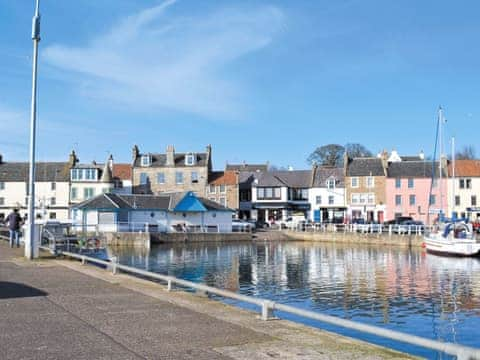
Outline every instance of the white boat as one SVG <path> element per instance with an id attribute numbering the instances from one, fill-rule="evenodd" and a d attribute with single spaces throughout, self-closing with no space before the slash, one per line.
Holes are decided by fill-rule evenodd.
<path id="1" fill-rule="evenodd" d="M 480 255 L 480 242 L 478 242 L 472 228 L 472 225 L 460 220 L 459 222 L 450 222 L 444 223 L 424 236 L 424 245 L 427 251 L 428 252 L 441 255 L 462 256 L 473 256 Z"/>

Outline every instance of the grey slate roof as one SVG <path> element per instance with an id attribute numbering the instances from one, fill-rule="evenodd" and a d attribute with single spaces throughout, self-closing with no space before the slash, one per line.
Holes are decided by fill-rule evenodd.
<path id="1" fill-rule="evenodd" d="M 322 166 L 314 169 L 315 174 L 314 175 L 313 183 L 313 187 L 321 188 L 322 187 L 326 187 L 327 180 L 333 177 L 336 181 L 336 187 L 345 187 L 345 178 L 343 173 L 344 169 L 342 168 L 330 167 L 326 167 Z"/>
<path id="2" fill-rule="evenodd" d="M 379 158 L 372 158 L 359 158 L 349 159 L 347 164 L 346 175 L 351 177 L 352 176 L 384 176 L 386 175 L 382 164 L 382 160 Z"/>
<path id="3" fill-rule="evenodd" d="M 36 165 L 36 169 L 35 180 L 38 182 L 68 182 L 70 179 L 70 173 L 69 164 L 66 162 L 38 162 Z M 25 182 L 29 180 L 29 162 L 2 162 L 0 165 L 0 181 L 5 182 Z"/>
<path id="4" fill-rule="evenodd" d="M 166 153 L 149 153 L 147 154 L 143 154 L 139 156 L 135 161 L 133 165 L 135 167 L 141 167 L 141 156 L 144 155 L 150 155 L 152 159 L 151 167 L 163 167 L 167 166 L 166 163 Z M 208 158 L 208 153 L 193 153 L 194 156 L 196 156 L 196 162 L 194 166 L 200 167 L 207 166 Z M 193 167 L 190 165 L 185 165 L 185 158 L 188 153 L 176 153 L 174 158 L 175 162 L 175 167 Z"/>
<path id="5" fill-rule="evenodd" d="M 238 174 L 239 189 L 242 190 L 250 189 L 255 179 L 255 175 L 259 174 L 255 172 L 243 172 L 243 171 Z"/>
<path id="6" fill-rule="evenodd" d="M 181 192 L 179 193 L 167 193 L 160 195 L 129 195 L 108 193 L 99 195 L 93 198 L 72 206 L 73 208 L 85 210 L 86 209 L 122 209 L 131 210 L 136 209 L 143 210 L 168 210 L 172 211 L 188 192 Z M 201 197 L 197 197 L 208 210 L 216 210 L 221 211 L 230 210 L 217 203 Z"/>
<path id="7" fill-rule="evenodd" d="M 266 172 L 254 173 L 253 175 L 258 181 L 256 185 L 259 187 L 274 187 L 285 186 L 293 188 L 307 188 L 311 186 L 312 178 L 312 170 L 298 170 L 296 171 L 270 171 Z"/>
<path id="8" fill-rule="evenodd" d="M 233 170 L 243 172 L 264 172 L 268 171 L 268 164 L 227 164 L 225 170 Z"/>
<path id="9" fill-rule="evenodd" d="M 439 163 L 437 160 L 433 166 L 431 161 L 408 161 L 404 162 L 400 162 L 390 163 L 388 167 L 388 178 L 432 178 L 432 166 L 435 171 L 434 177 L 439 177 Z M 446 170 L 444 169 L 442 176 L 446 176 Z"/>

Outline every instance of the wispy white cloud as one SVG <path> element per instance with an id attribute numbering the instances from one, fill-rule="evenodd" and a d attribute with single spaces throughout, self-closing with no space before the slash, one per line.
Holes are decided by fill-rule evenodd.
<path id="1" fill-rule="evenodd" d="M 110 31 L 91 40 L 86 47 L 71 47 L 59 44 L 48 47 L 44 52 L 45 59 L 54 66 L 79 75 L 76 80 L 81 84 L 83 94 L 116 104 L 141 109 L 164 109 L 192 113 L 211 118 L 235 118 L 241 116 L 247 91 L 241 82 L 234 80 L 235 76 L 229 76 L 228 66 L 243 56 L 266 47 L 280 30 L 284 22 L 284 16 L 281 10 L 272 6 L 262 6 L 218 9 L 209 13 L 190 17 L 175 15 L 173 10 L 176 0 L 168 0 L 161 4 L 120 20 Z"/>

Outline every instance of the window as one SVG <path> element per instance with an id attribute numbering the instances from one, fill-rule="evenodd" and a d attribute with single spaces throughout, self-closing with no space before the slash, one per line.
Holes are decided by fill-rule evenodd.
<path id="1" fill-rule="evenodd" d="M 198 173 L 194 171 L 192 172 L 191 173 L 191 182 L 194 183 L 198 183 Z"/>
<path id="2" fill-rule="evenodd" d="M 5 183 L 4 182 L 0 182 L 0 190 L 4 190 L 5 188 Z"/>
<path id="3" fill-rule="evenodd" d="M 261 188 L 257 188 L 257 199 L 261 200 L 268 199 L 280 199 L 281 195 L 281 193 L 280 188 L 276 187 L 275 188 L 269 187 L 259 187 Z"/>
<path id="4" fill-rule="evenodd" d="M 397 206 L 401 206 L 402 204 L 402 196 L 400 195 L 396 195 L 395 198 L 395 205 Z"/>
<path id="5" fill-rule="evenodd" d="M 186 155 L 185 160 L 185 164 L 191 166 L 195 164 L 195 157 L 193 153 L 190 153 Z"/>
<path id="6" fill-rule="evenodd" d="M 29 197 L 27 197 L 29 196 L 25 197 L 25 205 L 28 205 Z"/>
<path id="7" fill-rule="evenodd" d="M 3 206 L 5 204 L 5 200 L 4 197 L 0 197 L 0 206 Z"/>
<path id="8" fill-rule="evenodd" d="M 73 187 L 71 189 L 71 198 L 72 200 L 76 200 L 78 195 L 77 192 L 77 188 Z"/>
<path id="9" fill-rule="evenodd" d="M 352 177 L 351 180 L 351 187 L 354 188 L 358 188 L 359 186 L 359 181 L 358 177 Z"/>
<path id="10" fill-rule="evenodd" d="M 465 187 L 465 179 L 459 179 L 459 187 L 460 189 L 464 189 Z"/>
<path id="11" fill-rule="evenodd" d="M 461 202 L 460 200 L 460 196 L 456 195 L 458 196 L 455 196 L 455 206 L 460 206 Z"/>
<path id="12" fill-rule="evenodd" d="M 209 187 L 209 193 L 214 194 L 216 193 L 216 186 L 212 184 L 210 184 Z"/>
<path id="13" fill-rule="evenodd" d="M 316 196 L 316 204 L 319 205 L 322 203 L 322 197 L 320 196 Z"/>
<path id="14" fill-rule="evenodd" d="M 74 181 L 82 180 L 83 178 L 83 170 L 81 169 L 72 169 L 71 172 L 71 179 Z"/>
<path id="15" fill-rule="evenodd" d="M 146 167 L 151 165 L 152 159 L 150 155 L 142 155 L 141 158 L 141 166 L 142 166 Z"/>
<path id="16" fill-rule="evenodd" d="M 159 172 L 158 174 L 157 172 L 157 183 L 160 184 L 165 184 L 165 174 L 163 172 Z"/>
<path id="17" fill-rule="evenodd" d="M 239 191 L 240 201 L 243 202 L 251 201 L 251 190 L 249 189 L 244 189 L 246 190 L 241 190 Z"/>
<path id="18" fill-rule="evenodd" d="M 367 199 L 368 204 L 375 204 L 375 195 L 373 193 L 369 193 Z"/>
<path id="19" fill-rule="evenodd" d="M 222 183 L 219 187 L 219 192 L 221 193 L 225 193 L 226 191 L 226 186 L 223 184 Z"/>
<path id="20" fill-rule="evenodd" d="M 409 198 L 409 202 L 410 206 L 414 206 L 416 203 L 416 196 L 414 195 L 410 195 Z"/>
<path id="21" fill-rule="evenodd" d="M 140 185 L 146 185 L 148 182 L 148 177 L 147 173 L 142 172 L 141 174 L 140 172 Z"/>
<path id="22" fill-rule="evenodd" d="M 57 183 L 53 182 L 51 184 L 51 189 L 52 191 L 56 190 L 56 184 Z"/>
<path id="23" fill-rule="evenodd" d="M 50 206 L 55 206 L 56 204 L 56 199 L 55 197 L 51 197 L 50 202 Z"/>
<path id="24" fill-rule="evenodd" d="M 331 178 L 327 180 L 327 188 L 330 189 L 335 189 L 335 179 Z"/>
<path id="25" fill-rule="evenodd" d="M 84 188 L 84 199 L 88 199 L 93 197 L 94 195 L 94 188 Z"/>
<path id="26" fill-rule="evenodd" d="M 414 180 L 413 178 L 409 178 L 408 181 L 408 188 L 410 189 L 414 188 Z"/>
<path id="27" fill-rule="evenodd" d="M 304 189 L 290 188 L 288 192 L 288 194 L 289 200 L 298 201 L 308 200 L 308 189 Z"/>
<path id="28" fill-rule="evenodd" d="M 465 184 L 467 189 L 471 189 L 471 179 L 466 179 L 466 184 Z"/>
<path id="29" fill-rule="evenodd" d="M 176 172 L 175 174 L 176 184 L 183 184 L 183 172 Z"/>
<path id="30" fill-rule="evenodd" d="M 396 178 L 395 181 L 395 187 L 397 188 L 401 188 L 401 178 Z"/>
<path id="31" fill-rule="evenodd" d="M 85 180 L 96 180 L 96 169 L 84 169 L 83 172 L 84 172 L 84 176 Z M 79 171 L 82 172 L 82 170 Z"/>
<path id="32" fill-rule="evenodd" d="M 430 205 L 435 205 L 436 203 L 436 195 L 430 195 Z"/>
<path id="33" fill-rule="evenodd" d="M 328 196 L 328 203 L 329 205 L 333 205 L 334 203 L 334 197 L 335 196 L 332 195 Z"/>
<path id="34" fill-rule="evenodd" d="M 56 219 L 57 217 L 55 212 L 51 212 L 49 215 L 49 218 L 52 219 Z"/>
<path id="35" fill-rule="evenodd" d="M 360 198 L 359 194 L 352 194 L 351 197 L 351 203 L 354 204 L 359 204 L 360 200 Z"/>
<path id="36" fill-rule="evenodd" d="M 220 197 L 219 203 L 223 206 L 226 207 L 226 198 L 224 197 Z"/>
<path id="37" fill-rule="evenodd" d="M 472 195 L 471 198 L 471 206 L 476 206 L 477 204 L 477 199 L 476 195 Z"/>
<path id="38" fill-rule="evenodd" d="M 216 198 L 214 197 L 210 197 L 209 200 L 212 201 L 216 202 Z"/>
<path id="39" fill-rule="evenodd" d="M 374 177 L 370 176 L 368 178 L 367 176 L 366 183 L 366 187 L 369 188 L 374 188 Z"/>

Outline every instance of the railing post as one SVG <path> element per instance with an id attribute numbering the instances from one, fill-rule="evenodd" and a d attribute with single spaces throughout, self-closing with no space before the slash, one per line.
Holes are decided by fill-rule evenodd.
<path id="1" fill-rule="evenodd" d="M 262 305 L 261 320 L 266 321 L 271 320 L 275 318 L 274 315 L 273 311 L 274 309 L 274 302 L 266 300 L 262 302 Z"/>
<path id="2" fill-rule="evenodd" d="M 388 230 L 389 236 L 393 235 L 392 234 L 392 226 L 390 223 Z"/>
<path id="3" fill-rule="evenodd" d="M 118 260 L 116 256 L 114 256 L 111 258 L 112 268 L 112 274 L 115 275 L 116 275 L 117 271 L 117 262 Z"/>
<path id="4" fill-rule="evenodd" d="M 167 281 L 167 290 L 168 292 L 172 291 L 172 281 L 173 280 L 169 279 Z"/>
<path id="5" fill-rule="evenodd" d="M 85 265 L 86 261 L 86 257 L 83 255 L 81 259 L 81 264 L 84 265 Z"/>

